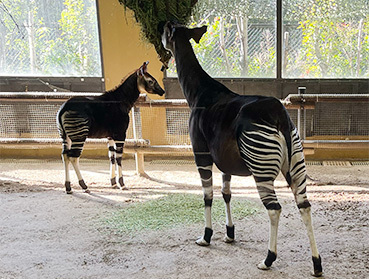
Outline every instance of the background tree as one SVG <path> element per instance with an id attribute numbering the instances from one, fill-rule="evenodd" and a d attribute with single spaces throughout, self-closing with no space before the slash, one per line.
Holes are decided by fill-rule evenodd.
<path id="1" fill-rule="evenodd" d="M 0 0 L 0 75 L 24 75 L 97 76 L 101 76 L 101 68 L 95 1 L 91 0 L 67 0 L 63 2 L 50 0 Z"/>

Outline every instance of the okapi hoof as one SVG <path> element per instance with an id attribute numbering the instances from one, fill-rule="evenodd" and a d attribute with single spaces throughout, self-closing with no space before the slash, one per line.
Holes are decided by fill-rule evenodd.
<path id="1" fill-rule="evenodd" d="M 223 240 L 224 240 L 225 243 L 230 243 L 234 242 L 235 237 L 234 230 L 235 229 L 233 225 L 232 227 L 226 225 L 226 230 L 227 232 Z"/>
<path id="2" fill-rule="evenodd" d="M 268 254 L 266 259 L 259 264 L 258 265 L 257 267 L 262 270 L 269 270 L 272 264 L 276 259 L 276 254 L 273 252 L 269 250 L 268 249 Z"/>
<path id="3" fill-rule="evenodd" d="M 79 180 L 79 184 L 82 188 L 83 189 L 87 189 L 87 185 L 85 184 L 84 180 Z"/>
<path id="4" fill-rule="evenodd" d="M 204 237 L 201 237 L 194 242 L 200 246 L 208 246 L 211 244 L 205 240 Z"/>
<path id="5" fill-rule="evenodd" d="M 73 192 L 71 188 L 71 183 L 68 181 L 65 182 L 66 193 L 68 194 L 72 194 Z"/>
<path id="6" fill-rule="evenodd" d="M 120 176 L 119 181 L 120 186 L 124 188 L 125 184 L 124 183 L 123 177 L 121 177 Z"/>
<path id="7" fill-rule="evenodd" d="M 113 188 L 117 188 L 117 184 L 115 176 L 114 178 L 111 178 L 110 183 L 111 181 L 111 185 Z"/>
<path id="8" fill-rule="evenodd" d="M 271 268 L 267 266 L 266 266 L 263 260 L 262 262 L 257 265 L 258 269 L 263 270 L 268 270 Z"/>
<path id="9" fill-rule="evenodd" d="M 321 262 L 321 257 L 319 256 L 318 258 L 312 257 L 313 262 L 314 266 L 314 269 L 312 273 L 310 274 L 315 277 L 320 277 L 324 274 L 323 273 Z"/>
<path id="10" fill-rule="evenodd" d="M 121 185 L 117 184 L 113 186 L 113 189 L 128 190 L 128 186 L 127 188 L 124 184 L 123 187 Z"/>
<path id="11" fill-rule="evenodd" d="M 201 246 L 209 246 L 211 241 L 211 238 L 213 234 L 213 230 L 209 228 L 205 228 L 205 232 L 204 236 L 199 238 L 199 239 L 196 240 L 196 244 L 197 244 Z"/>
<path id="12" fill-rule="evenodd" d="M 79 180 L 79 185 L 81 186 L 85 193 L 90 193 L 90 191 L 86 185 L 84 181 L 85 180 Z"/>

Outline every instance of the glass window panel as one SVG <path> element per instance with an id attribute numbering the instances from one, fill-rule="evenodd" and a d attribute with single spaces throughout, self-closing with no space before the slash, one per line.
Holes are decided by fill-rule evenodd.
<path id="1" fill-rule="evenodd" d="M 209 28 L 198 45 L 192 41 L 195 52 L 202 67 L 213 77 L 241 77 L 272 78 L 276 77 L 276 32 L 275 24 L 276 6 L 275 1 L 269 0 L 204 0 L 198 2 L 194 16 L 192 27 L 206 24 Z M 170 67 L 166 74 L 170 77 L 176 76 L 174 59 L 169 62 Z"/>
<path id="2" fill-rule="evenodd" d="M 66 0 L 62 1 L 48 0 L 0 0 L 0 76 L 89 76 L 102 77 L 97 20 L 96 5 L 95 0 Z"/>
<path id="3" fill-rule="evenodd" d="M 287 0 L 283 2 L 283 55 L 282 76 L 285 78 L 367 78 L 369 74 L 369 0 L 357 0 L 353 1 L 343 0 Z"/>

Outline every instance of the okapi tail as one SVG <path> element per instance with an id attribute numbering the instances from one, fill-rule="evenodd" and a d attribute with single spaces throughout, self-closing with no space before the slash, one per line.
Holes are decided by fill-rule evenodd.
<path id="1" fill-rule="evenodd" d="M 67 136 L 62 120 L 62 115 L 64 112 L 62 108 L 64 107 L 64 104 L 59 110 L 57 114 L 56 120 L 59 134 L 62 140 L 62 154 L 68 154 L 69 149 L 68 145 Z"/>
<path id="2" fill-rule="evenodd" d="M 60 137 L 63 139 L 63 142 L 66 138 L 66 133 L 63 126 L 61 116 L 62 118 L 63 111 L 62 109 L 64 106 L 61 108 L 60 108 L 57 114 L 56 119 L 58 129 Z"/>

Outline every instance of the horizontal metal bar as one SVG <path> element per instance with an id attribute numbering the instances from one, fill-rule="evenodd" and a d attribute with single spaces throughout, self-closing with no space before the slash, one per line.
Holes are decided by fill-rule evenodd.
<path id="1" fill-rule="evenodd" d="M 290 94 L 283 100 L 287 103 L 293 104 L 297 104 L 325 102 L 347 102 L 356 101 L 365 102 L 369 102 L 369 94 Z"/>
<path id="2" fill-rule="evenodd" d="M 189 108 L 187 101 L 182 99 L 166 99 L 164 100 L 150 100 L 142 102 L 137 102 L 135 103 L 135 107 L 156 107 L 175 108 Z"/>
<path id="3" fill-rule="evenodd" d="M 307 144 L 324 143 L 341 144 L 343 144 L 348 143 L 346 144 L 355 143 L 369 143 L 369 140 L 302 140 L 302 142 Z"/>
<path id="4" fill-rule="evenodd" d="M 90 92 L 62 92 L 64 93 L 56 92 L 0 92 L 0 98 L 3 99 L 35 99 L 67 99 L 72 97 L 81 96 L 98 96 L 102 95 L 102 93 Z"/>
<path id="5" fill-rule="evenodd" d="M 62 143 L 62 139 L 54 138 L 0 138 L 0 144 L 60 144 Z M 138 146 L 142 147 L 150 145 L 150 141 L 145 139 L 126 139 L 125 141 L 125 145 Z M 105 139 L 94 139 L 88 138 L 85 143 L 100 144 L 107 144 L 109 140 Z"/>

